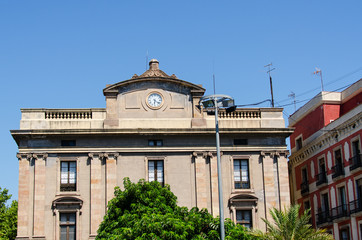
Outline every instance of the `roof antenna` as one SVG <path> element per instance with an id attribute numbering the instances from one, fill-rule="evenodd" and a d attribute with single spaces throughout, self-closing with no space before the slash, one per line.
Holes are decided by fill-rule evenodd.
<path id="1" fill-rule="evenodd" d="M 215 66 L 214 61 L 213 59 L 213 84 L 214 96 L 216 93 L 216 89 L 215 84 L 216 86 L 215 81 L 215 68 L 214 64 Z"/>
<path id="2" fill-rule="evenodd" d="M 268 67 L 268 71 L 267 72 L 269 75 L 270 82 L 271 98 L 271 102 L 273 109 L 274 107 L 274 102 L 273 91 L 272 82 L 272 78 L 270 72 L 276 69 L 274 68 L 271 69 L 272 63 L 269 64 L 264 66 L 264 67 Z"/>
<path id="3" fill-rule="evenodd" d="M 148 49 L 146 52 L 146 72 L 148 68 Z"/>
<path id="4" fill-rule="evenodd" d="M 322 70 L 316 67 L 315 69 L 317 70 L 313 72 L 313 74 L 318 75 L 320 75 L 321 81 L 321 88 L 323 93 L 324 89 L 322 77 Z"/>
<path id="5" fill-rule="evenodd" d="M 296 102 L 295 98 L 296 100 L 295 96 L 296 96 L 294 92 L 291 91 L 291 92 L 292 93 L 287 96 L 293 98 L 294 108 L 294 113 L 296 110 Z"/>

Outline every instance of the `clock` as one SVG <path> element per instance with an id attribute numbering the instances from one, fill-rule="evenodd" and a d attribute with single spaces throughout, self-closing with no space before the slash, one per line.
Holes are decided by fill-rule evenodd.
<path id="1" fill-rule="evenodd" d="M 158 93 L 154 92 L 150 94 L 149 94 L 146 101 L 148 106 L 152 108 L 160 108 L 162 106 L 163 100 L 162 96 Z"/>

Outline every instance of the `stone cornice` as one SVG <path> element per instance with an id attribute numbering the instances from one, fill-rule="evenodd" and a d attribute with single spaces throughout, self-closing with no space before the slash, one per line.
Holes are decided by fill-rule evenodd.
<path id="1" fill-rule="evenodd" d="M 294 153 L 289 157 L 290 161 L 288 162 L 292 165 L 296 165 L 305 159 L 313 156 L 323 150 L 336 143 L 342 139 L 352 134 L 353 131 L 357 131 L 361 129 L 361 118 L 362 114 L 360 113 L 332 129 L 328 130 L 325 130 L 325 133 L 308 144 L 298 151 Z"/>

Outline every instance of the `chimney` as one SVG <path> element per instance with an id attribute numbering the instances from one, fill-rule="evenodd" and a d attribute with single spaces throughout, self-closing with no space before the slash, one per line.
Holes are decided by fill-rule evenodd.
<path id="1" fill-rule="evenodd" d="M 152 59 L 149 63 L 149 70 L 158 70 L 159 68 L 159 63 L 157 59 Z"/>

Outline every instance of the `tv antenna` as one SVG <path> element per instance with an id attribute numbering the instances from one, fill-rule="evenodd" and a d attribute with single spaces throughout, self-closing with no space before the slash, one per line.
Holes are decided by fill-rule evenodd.
<path id="1" fill-rule="evenodd" d="M 149 65 L 148 60 L 148 49 L 146 52 L 146 70 L 145 68 L 146 72 L 148 68 L 148 63 Z"/>
<path id="2" fill-rule="evenodd" d="M 295 96 L 296 96 L 294 92 L 291 91 L 291 92 L 292 93 L 287 96 L 293 98 L 294 108 L 294 113 L 296 110 L 296 100 Z"/>
<path id="3" fill-rule="evenodd" d="M 272 63 L 266 65 L 263 67 L 268 67 L 268 71 L 267 72 L 269 75 L 270 84 L 271 96 L 271 102 L 273 109 L 274 107 L 274 102 L 273 91 L 272 82 L 271 71 L 275 70 L 275 68 L 270 68 L 272 67 Z"/>
<path id="4" fill-rule="evenodd" d="M 318 75 L 320 75 L 321 83 L 321 88 L 323 93 L 324 90 L 322 76 L 322 70 L 316 67 L 315 69 L 317 70 L 313 72 L 313 74 Z"/>

